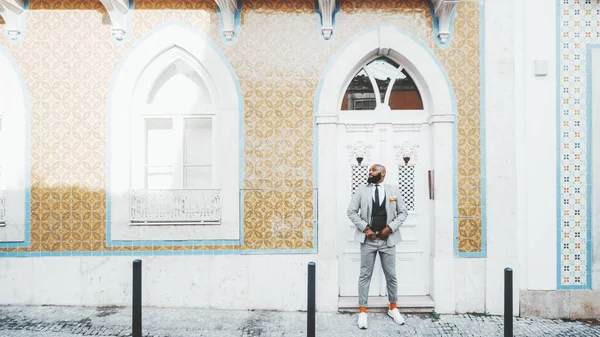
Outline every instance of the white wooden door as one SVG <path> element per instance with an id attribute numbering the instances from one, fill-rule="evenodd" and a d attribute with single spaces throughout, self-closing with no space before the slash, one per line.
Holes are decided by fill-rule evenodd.
<path id="1" fill-rule="evenodd" d="M 385 183 L 398 185 L 409 213 L 407 220 L 400 228 L 403 240 L 396 248 L 396 267 L 398 282 L 398 295 L 429 295 L 430 248 L 430 208 L 428 176 L 429 164 L 429 143 L 428 124 L 423 120 L 424 111 L 418 112 L 404 112 L 404 122 L 387 122 L 382 118 L 373 123 L 365 122 L 364 112 L 360 119 L 349 112 L 338 125 L 338 174 L 335 178 L 338 194 L 338 211 L 340 271 L 340 296 L 358 296 L 358 279 L 360 267 L 360 244 L 353 241 L 355 227 L 347 217 L 347 208 L 355 186 L 366 182 L 370 165 L 378 163 L 386 167 Z M 385 279 L 378 256 L 372 278 L 369 296 L 386 296 L 387 292 Z M 362 158 L 362 162 L 358 163 L 357 158 Z"/>

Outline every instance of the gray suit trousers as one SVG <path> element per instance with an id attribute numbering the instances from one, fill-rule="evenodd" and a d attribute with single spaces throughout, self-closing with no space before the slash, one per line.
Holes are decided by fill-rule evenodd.
<path id="1" fill-rule="evenodd" d="M 397 302 L 397 292 L 396 261 L 395 257 L 396 253 L 396 246 L 388 247 L 385 240 L 378 239 L 372 240 L 367 238 L 364 243 L 360 243 L 361 247 L 361 263 L 358 288 L 359 292 L 359 306 L 367 306 L 369 290 L 373 271 L 377 253 L 379 252 L 380 259 L 386 280 L 389 302 Z"/>

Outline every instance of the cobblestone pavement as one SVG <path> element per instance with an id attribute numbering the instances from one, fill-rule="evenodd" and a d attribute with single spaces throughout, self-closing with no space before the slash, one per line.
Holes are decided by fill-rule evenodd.
<path id="1" fill-rule="evenodd" d="M 188 309 L 143 308 L 143 335 L 149 337 L 203 336 L 218 337 L 232 336 L 251 337 L 283 336 L 294 337 L 306 336 L 306 313 L 298 312 L 234 311 Z M 131 308 L 108 307 L 16 306 L 0 306 L 0 336 L 13 337 L 62 337 L 85 336 L 123 337 L 131 335 Z M 332 313 L 317 313 L 317 336 L 327 337 L 384 336 L 503 336 L 503 316 L 460 315 L 444 315 L 437 317 L 430 315 L 405 315 L 406 322 L 404 326 L 395 325 L 386 314 L 371 312 L 369 316 L 369 330 L 359 330 L 356 326 L 356 314 Z M 600 336 L 600 320 L 578 321 L 571 321 L 525 318 L 514 318 L 514 336 Z"/>

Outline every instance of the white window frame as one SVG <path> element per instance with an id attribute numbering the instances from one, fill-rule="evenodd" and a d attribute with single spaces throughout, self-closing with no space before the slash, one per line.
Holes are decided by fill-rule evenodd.
<path id="1" fill-rule="evenodd" d="M 4 224 L 0 228 L 0 242 L 24 242 L 26 238 L 25 230 L 27 218 L 26 213 L 27 205 L 30 201 L 26 199 L 29 186 L 29 168 L 28 159 L 29 153 L 28 133 L 28 124 L 27 120 L 28 112 L 27 90 L 18 66 L 12 57 L 0 45 L 0 94 L 4 103 L 0 108 L 2 112 L 2 129 L 4 140 L 10 139 L 11 146 L 5 148 L 2 170 L 4 184 L 5 216 Z"/>
<path id="2" fill-rule="evenodd" d="M 172 23 L 158 29 L 135 46 L 123 60 L 117 70 L 109 96 L 109 157 L 108 208 L 109 240 L 240 240 L 240 161 L 241 95 L 231 66 L 213 43 L 192 28 L 181 23 Z M 200 222 L 192 224 L 186 223 L 159 225 L 131 225 L 130 220 L 129 197 L 130 191 L 140 186 L 139 181 L 132 180 L 132 172 L 140 161 L 133 158 L 137 147 L 143 146 L 145 142 L 135 135 L 132 126 L 141 125 L 140 120 L 148 111 L 147 96 L 165 69 L 179 60 L 192 67 L 203 79 L 209 91 L 213 107 L 204 107 L 205 111 L 193 117 L 210 116 L 213 120 L 213 173 L 213 187 L 220 190 L 221 210 L 220 224 L 207 226 Z"/>
<path id="3" fill-rule="evenodd" d="M 148 186 L 146 170 L 148 166 L 146 153 L 147 149 L 146 125 L 149 120 L 156 119 L 171 119 L 173 122 L 173 132 L 185 132 L 185 124 L 187 120 L 210 120 L 212 132 L 211 142 L 212 152 L 210 163 L 211 171 L 211 178 L 210 189 L 219 189 L 219 176 L 216 167 L 218 160 L 216 150 L 217 135 L 214 131 L 218 128 L 215 113 L 209 114 L 151 114 L 141 113 L 137 117 L 132 130 L 135 151 L 132 152 L 132 187 L 136 189 L 150 189 Z M 186 166 L 194 164 L 186 164 L 183 157 L 176 167 L 178 172 L 175 175 L 178 186 L 173 188 L 182 189 L 186 189 L 185 184 L 185 175 L 184 171 Z M 186 148 L 186 140 L 184 135 L 178 134 L 180 148 Z"/>

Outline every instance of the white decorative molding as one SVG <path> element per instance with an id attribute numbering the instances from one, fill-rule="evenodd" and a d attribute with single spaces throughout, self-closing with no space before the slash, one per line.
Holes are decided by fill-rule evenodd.
<path id="1" fill-rule="evenodd" d="M 396 132 L 416 132 L 420 131 L 421 127 L 421 124 L 415 123 L 411 123 L 413 124 L 393 124 L 393 131 Z"/>
<path id="2" fill-rule="evenodd" d="M 111 28 L 112 34 L 117 42 L 123 41 L 128 32 L 129 6 L 129 0 L 100 0 L 106 9 L 109 15 L 111 22 Z"/>
<path id="3" fill-rule="evenodd" d="M 333 18 L 334 12 L 336 8 L 336 0 L 318 0 L 319 9 L 321 14 L 321 28 L 323 36 L 327 41 L 331 37 L 333 30 Z"/>
<path id="4" fill-rule="evenodd" d="M 434 9 L 434 13 L 438 21 L 438 36 L 442 44 L 446 44 L 448 40 L 450 33 L 450 22 L 453 15 L 460 1 L 461 0 L 430 0 L 432 3 Z"/>
<path id="5" fill-rule="evenodd" d="M 17 41 L 21 37 L 24 32 L 25 21 L 24 18 L 25 9 L 25 5 L 23 0 L 0 0 L 0 15 L 4 19 L 5 23 L 5 30 L 9 40 L 13 41 Z"/>
<path id="6" fill-rule="evenodd" d="M 418 156 L 417 152 L 420 145 L 406 141 L 401 144 L 397 144 L 393 147 L 396 149 L 396 160 L 399 165 L 409 165 L 409 163 L 413 165 L 418 162 Z"/>
<path id="7" fill-rule="evenodd" d="M 445 114 L 433 114 L 428 117 L 428 122 L 429 124 L 440 123 L 454 123 L 455 119 L 455 115 L 452 113 L 449 113 Z"/>
<path id="8" fill-rule="evenodd" d="M 352 132 L 373 132 L 374 126 L 374 124 L 347 124 L 346 126 L 347 132 L 351 133 Z"/>
<path id="9" fill-rule="evenodd" d="M 223 25 L 223 33 L 228 41 L 233 39 L 234 33 L 234 25 L 235 15 L 239 9 L 238 5 L 237 0 L 215 0 L 219 8 L 221 13 L 221 17 Z"/>
<path id="10" fill-rule="evenodd" d="M 339 119 L 338 115 L 316 115 L 315 118 L 317 124 L 337 124 Z"/>
<path id="11" fill-rule="evenodd" d="M 349 160 L 350 164 L 354 164 L 358 161 L 355 159 L 359 157 L 363 158 L 363 162 L 369 163 L 371 160 L 371 155 L 373 146 L 362 141 L 360 141 L 353 144 L 350 144 L 347 146 L 348 150 Z"/>

